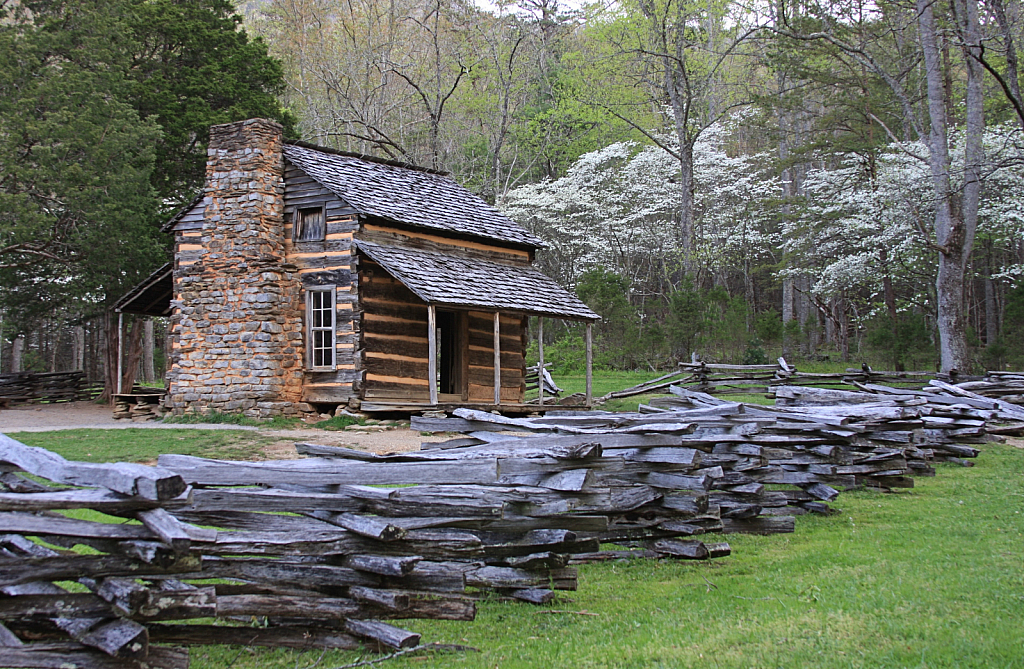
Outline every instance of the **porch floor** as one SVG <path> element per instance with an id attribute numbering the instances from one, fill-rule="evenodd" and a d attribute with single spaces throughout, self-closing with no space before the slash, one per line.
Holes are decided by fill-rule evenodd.
<path id="1" fill-rule="evenodd" d="M 458 408 L 465 408 L 483 411 L 498 411 L 503 414 L 522 415 L 532 413 L 543 413 L 554 410 L 564 411 L 583 410 L 590 410 L 589 406 L 582 405 L 576 406 L 565 406 L 554 404 L 547 405 L 516 403 L 504 403 L 497 405 L 490 403 L 470 403 L 466 402 L 450 403 L 440 402 L 434 405 L 427 402 L 421 402 L 398 400 L 376 399 L 378 400 L 362 400 L 360 410 L 364 412 L 412 412 L 435 411 L 451 412 Z"/>

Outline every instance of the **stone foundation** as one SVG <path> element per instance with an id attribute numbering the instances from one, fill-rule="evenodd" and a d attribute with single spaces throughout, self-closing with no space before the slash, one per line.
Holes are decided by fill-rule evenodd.
<path id="1" fill-rule="evenodd" d="M 262 418 L 278 415 L 301 415 L 313 409 L 301 401 L 303 341 L 302 328 L 302 291 L 294 267 L 284 262 L 283 217 L 284 166 L 281 126 L 273 121 L 256 119 L 212 127 L 207 167 L 206 198 L 199 260 L 175 267 L 172 321 L 172 364 L 168 373 L 169 391 L 167 402 L 173 414 L 224 412 Z"/>

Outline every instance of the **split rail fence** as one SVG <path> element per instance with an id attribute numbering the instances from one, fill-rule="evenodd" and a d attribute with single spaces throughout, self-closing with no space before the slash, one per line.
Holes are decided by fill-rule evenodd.
<path id="1" fill-rule="evenodd" d="M 779 358 L 776 365 L 740 365 L 697 363 L 680 363 L 678 369 L 655 379 L 618 391 L 612 392 L 596 400 L 595 404 L 601 404 L 611 399 L 629 397 L 643 394 L 664 393 L 672 386 L 679 386 L 711 394 L 770 394 L 778 386 L 804 386 L 842 388 L 861 388 L 865 385 L 894 384 L 902 388 L 923 389 L 932 380 L 950 381 L 987 397 L 1002 398 L 1024 405 L 1024 373 L 995 371 L 986 372 L 985 376 L 948 375 L 921 371 L 877 371 L 864 364 L 861 368 L 849 368 L 841 373 L 813 373 L 801 372 L 786 362 L 784 358 Z"/>
<path id="2" fill-rule="evenodd" d="M 777 386 L 778 407 L 724 401 L 680 386 L 634 413 L 585 412 L 521 419 L 462 409 L 449 418 L 414 417 L 413 430 L 463 433 L 417 452 L 382 456 L 336 447 L 299 443 L 302 460 L 234 463 L 177 455 L 162 455 L 157 466 L 78 463 L 0 436 L 0 643 L 6 667 L 52 667 L 71 659 L 81 667 L 187 667 L 189 646 L 205 644 L 269 645 L 302 648 L 407 648 L 420 644 L 419 635 L 394 626 L 391 621 L 421 618 L 472 621 L 481 595 L 542 604 L 578 587 L 576 563 L 629 558 L 709 559 L 731 552 L 718 534 L 794 532 L 796 514 L 838 512 L 831 504 L 843 490 L 911 488 L 915 477 L 934 475 L 938 460 L 969 465 L 993 432 L 1024 431 L 1024 408 L 935 380 L 925 391 L 879 387 L 838 396 L 839 390 Z"/>

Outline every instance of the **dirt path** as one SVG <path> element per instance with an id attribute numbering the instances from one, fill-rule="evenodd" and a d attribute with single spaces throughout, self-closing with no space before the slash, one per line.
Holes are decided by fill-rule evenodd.
<path id="1" fill-rule="evenodd" d="M 297 458 L 294 442 L 306 442 L 336 446 L 343 446 L 376 453 L 405 452 L 419 449 L 421 442 L 442 441 L 448 438 L 440 435 L 424 436 L 407 428 L 383 429 L 374 425 L 356 430 L 327 431 L 313 428 L 302 428 L 283 430 L 265 430 L 254 427 L 225 424 L 164 424 L 157 421 L 135 422 L 113 419 L 111 407 L 88 402 L 73 402 L 38 406 L 24 405 L 0 410 L 0 433 L 37 432 L 78 429 L 200 429 L 245 431 L 257 433 L 264 443 L 269 436 L 274 442 L 263 447 L 264 456 L 270 459 Z"/>
<path id="2" fill-rule="evenodd" d="M 130 420 L 115 420 L 112 416 L 112 408 L 107 405 L 99 405 L 92 402 L 81 401 L 77 402 L 40 405 L 19 405 L 5 409 L 0 409 L 0 432 L 36 432 L 87 428 L 102 429 L 122 429 L 131 428 L 164 429 L 168 428 L 254 430 L 258 428 L 234 425 L 212 424 L 166 425 L 156 421 L 134 423 Z"/>

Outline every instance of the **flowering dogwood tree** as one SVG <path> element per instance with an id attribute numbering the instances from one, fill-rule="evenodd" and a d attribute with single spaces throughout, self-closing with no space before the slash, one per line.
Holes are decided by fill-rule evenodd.
<path id="1" fill-rule="evenodd" d="M 607 267 L 628 278 L 634 290 L 664 293 L 679 279 L 682 262 L 678 218 L 681 190 L 678 161 L 663 148 L 621 141 L 581 157 L 562 178 L 524 186 L 510 192 L 501 204 L 506 214 L 544 239 L 550 246 L 540 260 L 545 270 L 566 285 L 574 285 L 580 274 L 593 267 Z M 771 217 L 766 205 L 778 192 L 778 184 L 764 173 L 764 155 L 731 156 L 724 150 L 730 127 L 720 123 L 705 132 L 694 149 L 695 193 L 695 253 L 705 278 L 719 271 L 772 257 L 780 238 L 769 229 Z"/>

